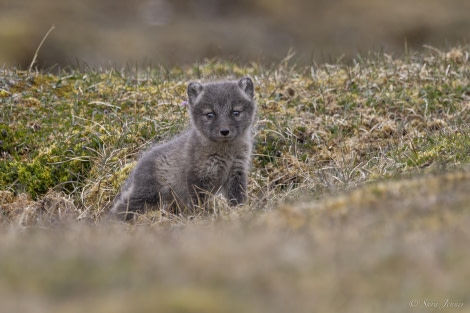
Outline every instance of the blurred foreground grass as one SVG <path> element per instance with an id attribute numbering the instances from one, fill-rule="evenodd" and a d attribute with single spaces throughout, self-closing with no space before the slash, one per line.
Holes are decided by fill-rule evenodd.
<path id="1" fill-rule="evenodd" d="M 0 219 L 0 312 L 289 312 L 435 312 L 470 312 L 470 249 L 470 209 L 469 126 L 470 94 L 469 47 L 459 47 L 447 52 L 434 50 L 397 59 L 387 55 L 371 55 L 356 59 L 353 65 L 331 64 L 299 68 L 285 62 L 269 68 L 256 64 L 244 67 L 219 60 L 182 68 L 153 68 L 131 71 L 69 72 L 56 75 L 3 69 L 0 78 Z M 99 221 L 142 148 L 152 141 L 166 140 L 184 128 L 187 118 L 184 106 L 186 84 L 192 80 L 220 79 L 249 75 L 255 80 L 259 112 L 248 205 L 230 211 L 222 199 L 214 199 L 213 211 L 187 217 L 156 211 L 140 217 L 134 224 L 110 224 Z M 457 303 L 455 308 L 445 307 L 446 301 Z"/>

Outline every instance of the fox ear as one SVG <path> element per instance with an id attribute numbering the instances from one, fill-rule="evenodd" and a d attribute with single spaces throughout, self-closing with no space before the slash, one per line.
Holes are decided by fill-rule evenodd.
<path id="1" fill-rule="evenodd" d="M 189 101 L 190 104 L 194 104 L 197 98 L 202 91 L 203 90 L 203 86 L 201 84 L 194 82 L 190 82 L 187 89 L 187 93 Z"/>
<path id="2" fill-rule="evenodd" d="M 254 88 L 253 81 L 248 77 L 244 77 L 238 81 L 238 86 L 251 98 L 255 97 L 254 96 Z"/>

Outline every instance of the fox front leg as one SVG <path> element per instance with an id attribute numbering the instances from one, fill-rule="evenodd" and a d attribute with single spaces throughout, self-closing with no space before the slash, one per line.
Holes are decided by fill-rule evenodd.
<path id="1" fill-rule="evenodd" d="M 247 177 L 246 170 L 241 166 L 234 166 L 231 171 L 228 179 L 225 191 L 225 195 L 230 205 L 235 206 L 244 203 L 247 198 L 246 190 L 247 192 Z"/>

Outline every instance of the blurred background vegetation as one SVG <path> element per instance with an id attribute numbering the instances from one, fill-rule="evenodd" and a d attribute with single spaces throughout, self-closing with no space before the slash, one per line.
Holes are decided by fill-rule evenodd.
<path id="1" fill-rule="evenodd" d="M 56 26 L 41 49 L 37 65 L 42 68 L 84 65 L 95 67 L 162 64 L 169 65 L 192 63 L 210 57 L 222 57 L 241 62 L 254 61 L 270 62 L 279 60 L 286 56 L 291 48 L 296 53 L 296 60 L 300 62 L 315 62 L 335 61 L 369 51 L 382 50 L 392 53 L 401 53 L 409 49 L 420 49 L 426 44 L 439 48 L 468 43 L 470 36 L 470 0 L 334 0 L 236 0 L 232 1 L 218 0 L 61 0 L 0 0 L 0 66 L 28 67 L 41 40 L 52 25 Z"/>

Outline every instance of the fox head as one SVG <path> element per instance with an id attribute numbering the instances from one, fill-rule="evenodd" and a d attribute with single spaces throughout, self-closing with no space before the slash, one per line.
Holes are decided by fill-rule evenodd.
<path id="1" fill-rule="evenodd" d="M 253 81 L 248 77 L 244 77 L 238 81 L 203 84 L 192 82 L 188 85 L 187 91 L 189 103 L 188 108 L 192 123 L 198 132 L 212 141 L 217 142 L 229 142 L 234 140 L 247 132 L 250 128 L 253 122 L 255 113 L 254 90 Z"/>

